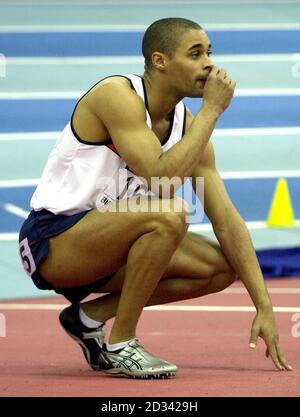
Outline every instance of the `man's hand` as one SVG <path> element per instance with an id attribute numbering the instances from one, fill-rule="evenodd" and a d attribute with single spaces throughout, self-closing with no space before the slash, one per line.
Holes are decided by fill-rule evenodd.
<path id="1" fill-rule="evenodd" d="M 213 67 L 207 78 L 204 88 L 203 93 L 203 105 L 208 106 L 213 110 L 220 114 L 228 107 L 231 101 L 234 91 L 236 83 L 229 77 L 224 69 L 220 69 L 217 67 Z"/>
<path id="2" fill-rule="evenodd" d="M 267 347 L 266 352 L 266 357 L 272 356 L 271 357 L 274 363 L 278 370 L 292 370 L 292 368 L 287 362 L 279 345 L 279 339 L 275 321 L 273 313 L 272 308 L 268 308 L 257 312 L 252 325 L 251 333 L 251 337 L 249 343 L 249 347 L 253 349 L 256 347 L 257 342 L 257 338 L 260 337 L 264 340 Z"/>

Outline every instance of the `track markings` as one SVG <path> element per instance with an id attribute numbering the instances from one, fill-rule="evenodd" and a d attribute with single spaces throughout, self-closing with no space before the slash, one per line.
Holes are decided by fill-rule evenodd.
<path id="1" fill-rule="evenodd" d="M 255 306 L 208 306 L 186 305 L 160 305 L 158 306 L 154 306 L 146 307 L 145 310 L 150 311 L 170 311 L 174 312 L 178 311 L 183 312 L 256 312 Z M 0 306 L 0 310 L 13 310 L 18 311 L 22 310 L 33 311 L 37 310 L 52 311 L 59 311 L 66 307 L 66 304 L 32 304 L 2 303 Z M 287 307 L 275 306 L 273 308 L 274 312 L 281 313 L 294 313 L 300 311 L 300 306 L 291 307 Z"/>

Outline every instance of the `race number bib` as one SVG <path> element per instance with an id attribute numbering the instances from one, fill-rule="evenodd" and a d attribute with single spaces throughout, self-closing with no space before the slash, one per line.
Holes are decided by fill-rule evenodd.
<path id="1" fill-rule="evenodd" d="M 29 246 L 27 237 L 20 242 L 19 247 L 19 251 L 25 272 L 31 277 L 32 275 L 36 270 L 36 266 Z"/>

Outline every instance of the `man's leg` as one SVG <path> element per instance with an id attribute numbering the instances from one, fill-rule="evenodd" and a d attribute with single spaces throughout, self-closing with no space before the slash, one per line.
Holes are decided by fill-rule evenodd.
<path id="1" fill-rule="evenodd" d="M 175 252 L 161 280 L 146 305 L 155 305 L 199 297 L 216 292 L 221 291 L 231 285 L 237 278 L 235 274 L 227 262 L 218 244 L 197 234 L 187 233 L 179 246 Z M 113 279 L 107 284 L 99 289 L 102 293 L 110 293 L 96 299 L 82 303 L 83 310 L 90 316 L 104 322 L 109 319 L 115 317 L 119 301 L 120 293 L 123 283 L 125 275 L 125 267 L 122 267 L 115 275 Z"/>
<path id="2" fill-rule="evenodd" d="M 50 250 L 48 258 L 41 266 L 40 271 L 43 277 L 57 288 L 85 285 L 117 270 L 126 263 L 126 270 L 120 293 L 116 317 L 110 337 L 110 343 L 115 343 L 134 338 L 137 323 L 142 310 L 151 296 L 161 277 L 168 266 L 175 251 L 186 232 L 187 228 L 185 221 L 187 212 L 183 206 L 181 200 L 171 200 L 169 212 L 162 212 L 161 200 L 156 200 L 157 212 L 147 212 L 143 205 L 148 207 L 148 199 L 141 199 L 141 212 L 133 213 L 126 210 L 127 201 L 121 201 L 113 204 L 109 207 L 110 211 L 100 212 L 95 210 L 86 215 L 83 219 L 70 229 L 50 240 Z"/>
<path id="3" fill-rule="evenodd" d="M 184 238 L 173 255 L 161 279 L 146 305 L 161 304 L 169 302 L 198 297 L 213 292 L 219 291 L 227 287 L 235 280 L 235 276 L 226 261 L 218 245 L 197 235 L 188 233 Z M 119 353 L 102 351 L 97 345 L 96 334 L 90 343 L 90 347 L 84 342 L 85 347 L 84 351 L 89 353 L 94 352 L 95 363 L 88 361 L 93 369 L 106 369 L 111 373 L 123 373 L 135 377 L 166 377 L 175 375 L 177 367 L 144 351 L 142 347 L 135 342 L 131 342 Z M 126 277 L 126 269 L 124 265 L 106 285 L 101 287 L 100 291 L 111 293 L 89 302 L 82 303 L 83 309 L 88 316 L 98 321 L 103 322 L 115 316 L 117 312 L 121 293 Z M 137 369 L 136 360 L 140 361 Z M 129 364 L 129 360 L 132 356 L 132 363 Z"/>

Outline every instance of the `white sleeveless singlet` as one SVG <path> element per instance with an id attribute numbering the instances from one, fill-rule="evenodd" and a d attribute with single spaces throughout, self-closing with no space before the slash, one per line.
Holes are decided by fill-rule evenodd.
<path id="1" fill-rule="evenodd" d="M 145 195 L 150 193 L 147 189 L 145 183 L 129 169 L 126 163 L 117 152 L 111 140 L 98 144 L 81 140 L 75 132 L 71 118 L 70 122 L 66 125 L 54 148 L 50 154 L 37 188 L 34 193 L 31 200 L 31 208 L 36 211 L 44 209 L 48 210 L 55 214 L 62 214 L 71 215 L 107 204 L 112 201 L 119 199 L 129 198 L 135 195 Z M 162 150 L 166 151 L 176 144 L 184 136 L 186 111 L 185 106 L 181 100 L 175 107 L 168 134 L 162 144 Z M 135 74 L 123 76 L 130 80 L 132 87 L 145 103 L 146 111 L 146 124 L 151 128 L 151 121 L 148 109 L 146 91 L 143 79 Z"/>

